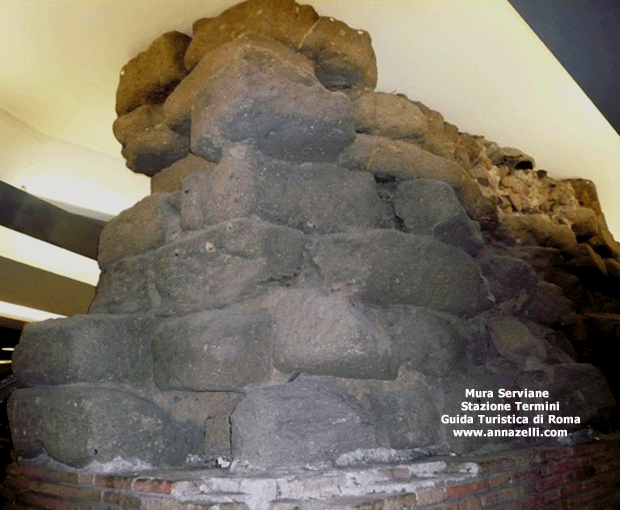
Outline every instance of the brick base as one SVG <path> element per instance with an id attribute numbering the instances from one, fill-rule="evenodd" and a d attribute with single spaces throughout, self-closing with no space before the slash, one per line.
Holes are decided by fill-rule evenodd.
<path id="1" fill-rule="evenodd" d="M 534 448 L 501 452 L 483 456 L 452 458 L 433 458 L 417 463 L 280 475 L 249 476 L 232 474 L 224 470 L 178 471 L 160 471 L 137 474 L 115 475 L 60 471 L 22 464 L 9 466 L 2 489 L 7 509 L 90 510 L 102 509 L 187 510 L 354 510 L 397 510 L 414 508 L 424 510 L 523 510 L 534 509 L 557 510 L 616 510 L 620 508 L 620 445 L 618 439 L 605 439 L 595 443 L 570 447 Z"/>

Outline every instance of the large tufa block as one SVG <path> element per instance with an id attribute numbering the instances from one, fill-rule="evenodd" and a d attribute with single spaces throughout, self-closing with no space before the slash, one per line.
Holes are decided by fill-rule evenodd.
<path id="1" fill-rule="evenodd" d="M 317 465 L 332 461 L 344 453 L 378 446 L 375 427 L 367 413 L 353 397 L 337 385 L 324 381 L 309 380 L 301 378 L 291 383 L 249 391 L 231 415 L 233 457 L 238 463 L 238 468 L 248 468 L 267 469 L 277 467 Z"/>
<path id="2" fill-rule="evenodd" d="M 355 121 L 356 132 L 361 133 L 386 137 L 393 139 L 401 139 L 418 142 L 423 139 L 428 129 L 428 119 L 417 105 L 402 95 L 379 92 L 372 92 L 363 95 L 353 101 L 353 114 Z"/>
<path id="3" fill-rule="evenodd" d="M 215 73 L 199 83 L 200 90 L 191 103 L 191 129 L 190 144 L 191 152 L 208 160 L 219 161 L 223 149 L 230 144 L 248 140 L 264 154 L 278 159 L 302 162 L 306 161 L 333 162 L 341 151 L 353 141 L 355 135 L 349 100 L 345 95 L 328 91 L 316 79 L 303 57 L 272 41 L 264 42 L 254 36 L 240 38 L 229 44 L 239 48 L 234 52 L 226 48 L 217 51 L 226 55 Z M 187 91 L 179 86 L 164 107 L 169 110 L 173 101 Z M 201 74 L 202 70 L 199 65 L 192 73 Z M 217 54 L 205 58 L 220 58 Z"/>
<path id="4" fill-rule="evenodd" d="M 122 145 L 122 154 L 125 158 L 127 167 L 135 172 L 151 176 L 188 155 L 189 151 L 189 138 L 170 129 L 164 121 L 161 106 L 143 105 L 116 120 L 113 126 L 114 135 Z"/>
<path id="5" fill-rule="evenodd" d="M 249 309 L 205 312 L 168 320 L 161 323 L 156 332 L 154 344 L 155 376 L 159 388 L 163 390 L 218 391 L 237 391 L 249 384 L 264 381 L 272 370 L 273 329 L 271 316 L 263 311 Z"/>
<path id="6" fill-rule="evenodd" d="M 152 380 L 152 369 L 151 344 L 152 325 L 150 320 L 144 316 L 126 315 L 113 316 L 103 315 L 83 315 L 66 319 L 52 320 L 26 325 L 13 357 L 13 370 L 17 378 L 24 383 L 31 385 L 56 385 L 78 383 L 125 383 L 144 384 Z"/>
<path id="7" fill-rule="evenodd" d="M 274 351 L 275 365 L 280 370 L 288 373 L 299 371 L 310 374 L 329 375 L 362 379 L 395 379 L 398 368 L 388 333 L 379 321 L 373 322 L 362 310 L 341 297 L 324 295 L 313 289 L 289 290 L 284 293 L 275 308 L 276 340 Z"/>
<path id="8" fill-rule="evenodd" d="M 221 223 L 203 231 L 191 234 L 156 251 L 154 257 L 155 284 L 161 301 L 155 312 L 161 315 L 181 315 L 225 306 L 247 297 L 258 295 L 279 282 L 286 282 L 298 274 L 302 267 L 305 236 L 300 232 L 286 227 L 276 226 L 253 219 L 241 218 Z"/>
<path id="9" fill-rule="evenodd" d="M 423 308 L 404 305 L 393 305 L 385 308 L 383 321 L 392 339 L 393 350 L 397 361 L 409 370 L 419 372 L 431 377 L 447 377 L 463 357 L 465 350 L 465 341 L 448 321 L 439 314 Z"/>
<path id="10" fill-rule="evenodd" d="M 186 464 L 188 455 L 201 455 L 204 431 L 194 424 L 174 421 L 169 414 L 147 400 L 114 389 L 73 386 L 52 387 L 42 387 L 19 389 L 12 394 L 7 409 L 15 448 L 19 455 L 30 458 L 44 453 L 57 461 L 75 468 L 82 468 L 96 461 L 103 464 L 122 461 L 136 465 L 152 465 L 176 467 Z"/>
<path id="11" fill-rule="evenodd" d="M 330 164 L 306 163 L 299 165 L 258 156 L 249 146 L 240 144 L 225 151 L 221 161 L 209 178 L 197 176 L 185 182 L 182 198 L 182 224 L 186 227 L 199 228 L 206 224 L 214 224 L 234 218 L 256 216 L 275 224 L 288 226 L 309 233 L 329 233 L 362 228 L 379 228 L 387 215 L 386 207 L 379 197 L 374 180 L 370 174 L 350 171 Z"/>
<path id="12" fill-rule="evenodd" d="M 174 203 L 170 194 L 157 194 L 146 197 L 108 222 L 101 234 L 99 242 L 98 260 L 101 267 L 108 263 L 119 259 L 142 254 L 155 249 L 180 234 L 180 218 L 178 210 L 174 207 Z"/>
<path id="13" fill-rule="evenodd" d="M 155 40 L 146 51 L 142 52 L 127 63 L 121 71 L 119 84 L 116 95 L 116 111 L 119 116 L 124 115 L 142 105 L 162 103 L 174 87 L 183 79 L 186 74 L 184 63 L 184 57 L 191 40 L 189 36 L 175 31 L 164 34 Z"/>
<path id="14" fill-rule="evenodd" d="M 443 242 L 459 247 L 474 257 L 481 252 L 484 247 L 484 243 L 479 224 L 469 218 L 451 186 L 444 182 L 430 179 L 418 179 L 402 182 L 395 191 L 393 199 L 395 214 L 402 221 L 405 231 L 421 235 L 431 235 Z"/>
<path id="15" fill-rule="evenodd" d="M 229 8 L 217 17 L 201 19 L 194 23 L 194 38 L 186 53 L 185 62 L 188 69 L 192 69 L 207 53 L 247 32 L 255 32 L 276 40 L 302 53 L 312 59 L 317 77 L 327 89 L 344 91 L 354 97 L 375 87 L 377 82 L 377 69 L 375 55 L 367 32 L 350 28 L 345 23 L 326 17 L 320 17 L 310 5 L 299 5 L 293 0 L 249 0 Z"/>
<path id="16" fill-rule="evenodd" d="M 152 265 L 153 256 L 151 252 L 146 254 L 128 257 L 106 263 L 102 268 L 96 290 L 96 294 L 89 308 L 88 314 L 121 314 L 144 313 L 150 312 L 157 300 L 153 282 Z"/>
<path id="17" fill-rule="evenodd" d="M 365 302 L 373 304 L 409 304 L 460 315 L 472 315 L 491 305 L 486 298 L 486 290 L 477 264 L 471 257 L 461 250 L 425 236 L 419 236 L 386 229 L 377 229 L 368 231 L 329 235 L 319 237 L 313 252 L 313 258 L 320 270 L 325 288 L 330 291 L 348 297 L 358 297 Z"/>

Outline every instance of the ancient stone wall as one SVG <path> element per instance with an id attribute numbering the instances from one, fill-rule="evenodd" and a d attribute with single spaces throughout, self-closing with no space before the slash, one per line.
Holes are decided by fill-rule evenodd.
<path id="1" fill-rule="evenodd" d="M 79 469 L 209 466 L 231 462 L 233 471 L 333 466 L 354 453 L 370 460 L 469 452 L 546 443 L 545 432 L 561 428 L 575 435 L 587 425 L 610 427 L 609 416 L 616 402 L 600 369 L 581 361 L 579 342 L 589 343 L 594 320 L 613 327 L 618 301 L 612 283 L 620 280 L 620 250 L 607 229 L 591 183 L 553 180 L 525 154 L 458 131 L 437 112 L 400 95 L 375 92 L 376 66 L 369 35 L 288 0 L 248 0 L 211 19 L 196 21 L 193 38 L 176 32 L 165 34 L 123 68 L 117 95 L 117 119 L 113 127 L 131 170 L 152 176 L 152 194 L 108 223 L 99 245 L 100 281 L 89 314 L 27 326 L 12 360 L 16 376 L 29 387 L 15 391 L 8 406 L 15 448 L 22 458 L 49 459 Z M 455 436 L 457 427 L 482 430 L 486 436 Z M 478 414 L 507 418 L 479 421 Z M 488 430 L 505 431 L 498 437 L 486 437 Z M 516 402 L 536 404 L 536 413 Z"/>

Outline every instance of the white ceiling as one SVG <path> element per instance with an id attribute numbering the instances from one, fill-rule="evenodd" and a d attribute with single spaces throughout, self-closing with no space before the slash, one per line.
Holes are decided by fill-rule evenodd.
<path id="1" fill-rule="evenodd" d="M 534 157 L 538 166 L 556 177 L 580 177 L 592 179 L 597 185 L 607 220 L 617 240 L 620 236 L 620 201 L 615 197 L 620 186 L 620 137 L 506 0 L 317 0 L 310 2 L 321 15 L 332 16 L 371 34 L 378 62 L 380 91 L 401 92 L 442 112 L 445 118 L 465 132 L 482 135 L 502 145 L 516 147 Z M 191 34 L 192 22 L 204 16 L 215 16 L 235 0 L 54 0 L 0 1 L 0 166 L 0 180 L 98 218 L 109 218 L 149 194 L 148 178 L 127 171 L 111 128 L 115 115 L 115 94 L 120 68 L 160 34 L 174 29 Z M 0 234 L 0 255 L 22 261 L 19 248 L 7 254 L 14 241 Z"/>

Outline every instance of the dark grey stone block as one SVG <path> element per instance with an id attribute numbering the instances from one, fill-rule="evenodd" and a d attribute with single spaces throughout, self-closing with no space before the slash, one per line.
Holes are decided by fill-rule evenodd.
<path id="1" fill-rule="evenodd" d="M 296 230 L 251 219 L 242 218 L 227 221 L 203 231 L 187 235 L 181 240 L 169 244 L 156 251 L 154 265 L 156 285 L 161 301 L 155 312 L 164 315 L 181 315 L 225 306 L 246 297 L 257 295 L 273 286 L 291 280 L 302 268 L 305 236 Z"/>
<path id="2" fill-rule="evenodd" d="M 324 295 L 313 289 L 298 289 L 285 292 L 275 308 L 276 340 L 274 355 L 276 367 L 283 372 L 301 371 L 308 374 L 329 375 L 365 379 L 395 379 L 398 367 L 392 347 L 392 342 L 381 322 L 373 322 L 372 318 L 365 315 L 362 307 L 353 305 L 347 300 L 337 296 Z"/>
<path id="3" fill-rule="evenodd" d="M 341 151 L 351 143 L 355 137 L 353 121 L 350 111 L 350 100 L 343 94 L 328 91 L 317 80 L 309 64 L 299 62 L 304 58 L 272 40 L 264 43 L 255 35 L 241 37 L 225 46 L 239 46 L 240 50 L 227 53 L 216 72 L 200 84 L 200 91 L 192 99 L 190 145 L 192 153 L 213 161 L 219 161 L 223 149 L 232 143 L 249 141 L 263 154 L 280 159 L 294 161 L 334 162 Z M 189 78 L 200 71 L 200 64 L 193 71 Z M 215 59 L 221 48 L 209 57 Z M 175 95 L 182 89 L 180 85 L 175 91 Z"/>
<path id="4" fill-rule="evenodd" d="M 31 457 L 45 453 L 55 460 L 72 467 L 81 468 L 93 462 L 108 463 L 119 460 L 174 467 L 183 465 L 190 454 L 201 454 L 203 430 L 193 424 L 173 421 L 169 414 L 150 402 L 125 392 L 104 388 L 75 386 L 27 388 L 18 390 L 13 393 L 8 404 L 8 412 L 15 448 L 20 456 Z"/>
<path id="5" fill-rule="evenodd" d="M 148 317 L 136 315 L 85 315 L 62 319 L 50 320 L 26 325 L 13 357 L 13 371 L 19 380 L 30 385 L 54 385 L 78 383 L 143 383 L 152 380 L 152 363 L 151 348 L 152 322 Z"/>
<path id="6" fill-rule="evenodd" d="M 357 297 L 368 303 L 381 304 L 409 304 L 460 315 L 471 315 L 492 304 L 486 300 L 486 290 L 477 264 L 471 257 L 461 250 L 426 236 L 419 236 L 386 229 L 377 229 L 358 232 L 320 236 L 313 251 L 313 259 L 319 268 L 325 288 L 342 296 Z"/>
<path id="7" fill-rule="evenodd" d="M 109 262 L 122 258 L 142 254 L 154 249 L 173 239 L 180 234 L 180 217 L 174 195 L 161 193 L 146 197 L 108 222 L 101 234 L 99 242 L 98 261 L 102 266 Z"/>
<path id="8" fill-rule="evenodd" d="M 190 315 L 163 321 L 157 329 L 154 342 L 155 378 L 160 389 L 167 390 L 178 389 L 196 391 L 236 391 L 252 383 L 263 382 L 272 371 L 273 329 L 271 316 L 265 312 L 253 309 L 240 309 L 238 310 L 220 310 Z"/>
<path id="9" fill-rule="evenodd" d="M 151 310 L 155 301 L 152 268 L 152 252 L 147 254 L 124 258 L 107 263 L 102 266 L 98 284 L 96 290 L 96 294 L 89 308 L 89 314 L 99 314 L 103 313 L 116 314 L 147 313 Z"/>
<path id="10" fill-rule="evenodd" d="M 340 387 L 332 383 L 298 378 L 295 382 L 249 391 L 231 415 L 232 433 L 232 450 L 234 459 L 239 462 L 239 468 L 245 467 L 263 469 L 278 467 L 314 465 L 335 460 L 341 454 L 363 448 L 378 447 L 375 427 L 367 413 L 355 399 Z"/>
<path id="11" fill-rule="evenodd" d="M 292 227 L 307 233 L 329 233 L 362 228 L 376 228 L 381 226 L 387 215 L 386 207 L 379 197 L 373 177 L 369 173 L 353 172 L 330 164 L 306 163 L 299 165 L 262 157 L 247 145 L 239 144 L 225 150 L 221 161 L 209 177 L 195 177 L 185 183 L 182 201 L 182 225 L 195 228 L 239 217 L 257 216 L 272 223 Z"/>
<path id="12" fill-rule="evenodd" d="M 408 368 L 432 377 L 439 377 L 448 376 L 462 358 L 465 352 L 465 341 L 448 321 L 435 312 L 423 308 L 404 305 L 391 305 L 384 311 L 384 321 L 393 343 L 394 354 L 398 362 Z"/>
<path id="13" fill-rule="evenodd" d="M 484 243 L 479 224 L 469 218 L 451 186 L 443 182 L 430 179 L 417 179 L 409 181 L 402 182 L 394 193 L 393 202 L 396 216 L 402 220 L 405 230 L 415 234 L 430 235 L 446 243 L 459 247 L 474 257 L 484 249 Z"/>

